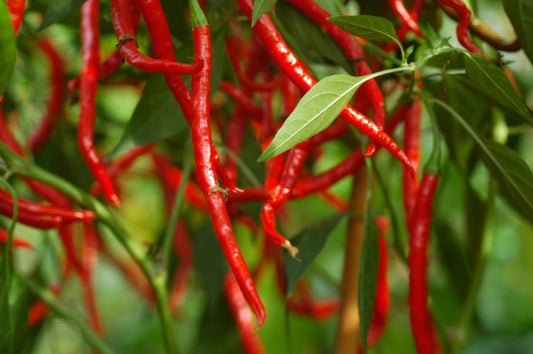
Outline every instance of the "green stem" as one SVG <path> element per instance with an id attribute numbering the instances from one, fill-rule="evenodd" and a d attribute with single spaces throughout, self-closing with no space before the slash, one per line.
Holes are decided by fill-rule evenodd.
<path id="1" fill-rule="evenodd" d="M 155 293 L 158 309 L 161 319 L 162 324 L 164 329 L 163 334 L 165 346 L 168 354 L 175 354 L 178 352 L 177 347 L 177 343 L 173 328 L 174 328 L 172 315 L 170 307 L 168 306 L 169 302 L 167 288 L 167 277 L 166 270 L 160 274 L 156 275 L 151 283 Z"/>
<path id="2" fill-rule="evenodd" d="M 7 266 L 6 270 L 12 267 L 11 255 L 14 233 L 18 217 L 18 200 L 17 195 L 15 191 L 7 181 L 10 175 L 9 171 L 4 177 L 0 178 L 0 182 L 6 190 L 10 193 L 13 203 L 13 212 L 12 216 L 11 221 L 7 230 L 8 238 L 6 245 L 6 249 L 4 257 Z"/>
<path id="3" fill-rule="evenodd" d="M 58 302 L 50 291 L 42 288 L 32 280 L 22 278 L 23 280 L 30 290 L 36 294 L 37 296 L 48 304 L 54 313 L 74 323 L 78 327 L 81 332 L 81 334 L 87 342 L 100 352 L 104 354 L 111 354 L 115 353 L 85 322 L 85 321 L 79 318 L 72 313 L 71 309 L 64 309 Z"/>
<path id="4" fill-rule="evenodd" d="M 155 293 L 157 302 L 157 306 L 161 314 L 161 320 L 163 328 L 163 337 L 169 338 L 174 336 L 173 323 L 163 318 L 165 312 L 170 312 L 168 301 L 160 302 L 167 299 L 166 288 L 159 286 L 155 279 L 154 268 L 143 250 L 135 242 L 130 236 L 118 218 L 108 210 L 108 208 L 95 198 L 63 179 L 45 170 L 26 161 L 14 153 L 2 142 L 0 142 L 0 155 L 11 169 L 12 173 L 31 178 L 55 188 L 68 196 L 77 203 L 92 210 L 98 216 L 98 220 L 107 226 L 126 250 L 129 254 L 140 267 L 150 284 Z M 166 344 L 175 346 L 167 347 L 167 353 L 175 353 L 178 351 L 173 340 L 165 341 Z"/>

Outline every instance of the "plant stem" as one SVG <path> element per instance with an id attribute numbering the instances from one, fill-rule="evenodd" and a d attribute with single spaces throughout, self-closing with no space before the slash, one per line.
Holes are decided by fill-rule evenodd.
<path id="1" fill-rule="evenodd" d="M 169 340 L 174 337 L 173 323 L 166 318 L 166 312 L 170 313 L 166 287 L 160 286 L 156 280 L 153 264 L 150 261 L 146 254 L 130 236 L 118 218 L 110 212 L 108 208 L 95 198 L 63 179 L 47 171 L 24 160 L 13 152 L 2 142 L 0 142 L 0 155 L 8 165 L 13 173 L 28 177 L 37 180 L 55 188 L 68 196 L 76 202 L 94 211 L 98 217 L 98 220 L 108 227 L 133 259 L 139 265 L 155 293 L 157 302 L 157 306 L 160 312 L 164 338 L 170 339 L 165 341 L 166 347 L 168 353 L 176 353 L 177 349 L 175 340 Z"/>
<path id="2" fill-rule="evenodd" d="M 358 301 L 359 285 L 359 275 L 361 251 L 364 232 L 364 223 L 363 218 L 366 202 L 367 178 L 368 169 L 365 167 L 354 174 L 352 194 L 350 204 L 350 214 L 348 222 L 345 251 L 345 256 L 343 273 L 341 299 L 339 313 L 339 321 L 336 336 L 334 354 L 348 354 L 356 353 L 360 344 L 360 318 Z"/>
<path id="3" fill-rule="evenodd" d="M 81 334 L 89 344 L 93 346 L 95 349 L 104 354 L 111 354 L 115 353 L 83 320 L 72 314 L 71 310 L 64 309 L 57 301 L 52 293 L 48 290 L 41 287 L 32 280 L 23 278 L 23 280 L 30 290 L 36 294 L 41 299 L 47 303 L 56 314 L 64 318 L 73 322 L 78 327 L 81 332 Z"/>

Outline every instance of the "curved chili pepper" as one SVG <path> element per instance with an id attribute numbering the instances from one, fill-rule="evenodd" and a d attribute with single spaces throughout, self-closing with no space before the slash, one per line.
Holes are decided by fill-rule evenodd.
<path id="1" fill-rule="evenodd" d="M 465 48 L 471 52 L 478 54 L 482 54 L 482 51 L 474 44 L 469 36 L 468 31 L 472 15 L 471 11 L 467 7 L 462 0 L 436 0 L 439 4 L 450 7 L 458 13 L 460 17 L 457 28 L 457 36 L 458 40 Z"/>
<path id="2" fill-rule="evenodd" d="M 63 60 L 51 42 L 47 39 L 41 39 L 38 43 L 39 49 L 45 54 L 49 64 L 50 70 L 50 89 L 46 112 L 36 130 L 32 133 L 28 139 L 28 144 L 31 151 L 35 153 L 42 147 L 49 137 L 53 128 L 55 118 L 62 113 L 62 106 L 64 101 L 65 77 Z"/>
<path id="3" fill-rule="evenodd" d="M 294 54 L 288 46 L 274 25 L 268 14 L 264 14 L 256 23 L 253 30 L 262 41 L 269 54 L 285 73 L 302 91 L 306 92 L 317 83 L 311 74 L 309 70 Z M 385 131 L 365 116 L 347 104 L 339 116 L 356 127 L 359 131 L 368 136 L 385 148 L 397 159 L 408 168 L 412 170 L 409 160 L 400 148 Z M 238 0 L 239 5 L 243 10 L 246 16 L 251 19 L 253 4 L 251 0 Z"/>
<path id="4" fill-rule="evenodd" d="M 135 39 L 134 19 L 131 11 L 130 0 L 111 0 L 111 13 L 116 36 L 119 42 L 118 47 L 121 54 L 126 61 L 136 68 L 143 71 L 152 73 L 157 72 L 187 74 L 192 74 L 200 70 L 202 64 L 198 61 L 193 64 L 187 64 L 179 63 L 174 60 L 154 59 L 146 56 L 139 52 L 137 47 L 137 43 Z"/>
<path id="5" fill-rule="evenodd" d="M 328 299 L 320 300 L 314 299 L 309 286 L 302 279 L 296 285 L 296 293 L 287 300 L 287 306 L 290 311 L 304 316 L 308 316 L 320 321 L 326 320 L 334 314 L 338 310 L 339 302 L 337 299 Z"/>
<path id="6" fill-rule="evenodd" d="M 195 47 L 195 56 L 204 63 L 202 70 L 192 76 L 192 91 L 191 95 L 195 106 L 194 116 L 190 123 L 196 168 L 196 173 L 199 184 L 207 200 L 209 212 L 217 238 L 228 262 L 247 301 L 256 315 L 260 325 L 264 323 L 266 312 L 263 304 L 258 294 L 234 235 L 230 218 L 227 211 L 223 189 L 218 185 L 216 169 L 214 165 L 216 152 L 211 137 L 210 114 L 210 82 L 212 49 L 209 25 L 202 23 L 196 23 L 193 32 L 193 36 Z"/>
<path id="7" fill-rule="evenodd" d="M 408 13 L 412 20 L 416 23 L 417 23 L 425 4 L 425 0 L 412 0 L 411 2 L 411 6 Z M 402 22 L 397 30 L 397 34 L 400 41 L 403 41 L 408 32 L 412 29 L 408 26 L 406 22 Z"/>
<path id="8" fill-rule="evenodd" d="M 219 88 L 226 93 L 232 98 L 248 113 L 253 116 L 257 117 L 261 117 L 261 109 L 254 103 L 250 100 L 250 96 L 248 93 L 232 84 L 232 83 L 223 80 L 220 84 Z"/>
<path id="9" fill-rule="evenodd" d="M 26 0 L 7 0 L 7 7 L 9 12 L 9 16 L 16 36 L 17 32 L 18 33 L 22 24 L 26 4 Z"/>
<path id="10" fill-rule="evenodd" d="M 402 0 L 389 0 L 389 4 L 394 12 L 400 19 L 403 25 L 416 34 L 419 38 L 425 38 L 421 31 L 416 21 L 407 10 Z"/>
<path id="11" fill-rule="evenodd" d="M 255 327 L 252 316 L 247 305 L 246 300 L 233 274 L 228 272 L 224 281 L 224 289 L 227 301 L 236 323 L 239 333 L 243 350 L 248 354 L 258 354 L 265 353 L 265 350 Z"/>
<path id="12" fill-rule="evenodd" d="M 83 157 L 92 173 L 100 184 L 106 198 L 115 206 L 120 206 L 120 201 L 109 176 L 106 171 L 103 163 L 95 148 L 93 132 L 96 114 L 95 107 L 99 62 L 99 0 L 88 0 L 82 5 L 81 16 L 82 50 L 83 61 L 80 82 L 80 116 L 78 128 L 78 143 Z"/>
<path id="13" fill-rule="evenodd" d="M 419 185 L 416 202 L 413 212 L 413 217 L 408 228 L 410 234 L 409 245 L 409 255 L 408 259 L 409 269 L 409 303 L 411 318 L 411 325 L 415 341 L 417 352 L 421 354 L 435 354 L 441 352 L 438 336 L 435 330 L 433 321 L 427 305 L 428 297 L 427 272 L 428 266 L 428 247 L 431 227 L 433 198 L 439 181 L 439 175 L 433 174 L 425 173 Z"/>

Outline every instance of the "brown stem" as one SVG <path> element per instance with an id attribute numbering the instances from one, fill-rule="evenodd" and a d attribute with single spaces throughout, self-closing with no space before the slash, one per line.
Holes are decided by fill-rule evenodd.
<path id="1" fill-rule="evenodd" d="M 517 39 L 511 42 L 508 42 L 497 33 L 488 25 L 479 19 L 472 15 L 471 22 L 470 20 L 469 30 L 478 37 L 493 47 L 498 50 L 509 52 L 515 52 L 520 50 L 521 46 Z M 459 21 L 460 17 L 456 11 L 449 7 L 441 4 L 437 2 L 439 6 L 448 16 L 456 21 Z"/>
<path id="2" fill-rule="evenodd" d="M 350 204 L 350 217 L 348 223 L 342 286 L 341 302 L 339 312 L 339 321 L 337 329 L 335 345 L 335 354 L 351 354 L 356 353 L 360 344 L 360 323 L 358 301 L 358 281 L 360 265 L 360 259 L 364 230 L 364 224 L 363 217 L 365 210 L 365 205 L 367 182 L 367 169 L 363 168 L 354 174 L 354 179 L 351 199 Z"/>

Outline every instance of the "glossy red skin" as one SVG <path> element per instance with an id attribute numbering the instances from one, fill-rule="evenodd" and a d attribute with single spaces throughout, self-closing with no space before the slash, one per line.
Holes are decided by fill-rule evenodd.
<path id="1" fill-rule="evenodd" d="M 99 64 L 99 0 L 88 0 L 82 5 L 81 18 L 82 50 L 82 67 L 80 79 L 80 117 L 78 125 L 78 142 L 82 155 L 88 166 L 91 172 L 101 186 L 104 195 L 109 202 L 116 206 L 120 206 L 120 201 L 112 182 L 106 171 L 102 160 L 96 150 L 94 143 L 94 125 L 96 117 L 96 113 L 95 109 Z"/>
<path id="2" fill-rule="evenodd" d="M 317 83 L 311 74 L 309 70 L 294 54 L 288 46 L 274 25 L 268 14 L 264 14 L 256 23 L 253 29 L 254 33 L 259 37 L 270 55 L 283 71 L 303 92 L 307 91 Z M 405 154 L 400 148 L 385 131 L 368 118 L 349 105 L 347 105 L 340 114 L 340 117 L 356 127 L 360 131 L 374 140 L 386 149 L 403 164 L 408 168 L 412 170 L 410 162 Z M 238 0 L 239 5 L 243 10 L 246 16 L 250 19 L 252 14 L 253 2 L 250 0 Z"/>
<path id="3" fill-rule="evenodd" d="M 192 74 L 199 71 L 202 68 L 200 62 L 189 64 L 179 63 L 174 60 L 156 59 L 151 58 L 139 52 L 135 36 L 136 30 L 134 24 L 135 18 L 130 4 L 130 0 L 111 0 L 111 13 L 116 36 L 119 41 L 119 50 L 123 58 L 130 64 L 139 70 L 151 73 L 161 72 L 166 73 Z"/>
<path id="4" fill-rule="evenodd" d="M 195 107 L 193 118 L 190 122 L 194 155 L 196 166 L 196 174 L 199 185 L 207 200 L 208 209 L 218 241 L 244 296 L 254 312 L 260 324 L 263 325 L 266 315 L 266 311 L 257 291 L 234 235 L 230 218 L 227 211 L 224 193 L 218 184 L 216 171 L 214 163 L 217 158 L 211 135 L 210 112 L 210 87 L 211 57 L 212 53 L 209 27 L 205 25 L 193 28 L 193 37 L 195 45 L 195 57 L 202 61 L 204 65 L 201 71 L 193 75 L 192 82 L 192 97 Z"/>
<path id="5" fill-rule="evenodd" d="M 411 2 L 411 6 L 409 10 L 409 14 L 412 19 L 416 22 L 417 22 L 420 17 L 420 16 L 425 4 L 425 0 L 412 0 Z M 410 30 L 410 29 L 406 23 L 405 22 L 401 24 L 400 25 L 397 31 L 398 38 L 402 41 L 406 38 L 405 37 Z"/>
<path id="6" fill-rule="evenodd" d="M 481 50 L 474 44 L 469 36 L 468 31 L 472 15 L 470 10 L 467 7 L 462 0 L 436 0 L 441 4 L 449 7 L 455 10 L 459 14 L 460 18 L 459 22 L 457 26 L 457 36 L 458 40 L 465 48 L 471 52 L 478 54 L 482 54 Z"/>
<path id="7" fill-rule="evenodd" d="M 432 205 L 433 199 L 439 180 L 439 176 L 425 173 L 418 188 L 417 198 L 413 213 L 413 217 L 408 228 L 410 234 L 409 245 L 409 255 L 408 259 L 409 269 L 409 304 L 411 325 L 418 354 L 436 354 L 441 352 L 438 336 L 435 330 L 432 317 L 428 308 L 428 288 L 427 281 L 428 259 L 428 249 L 432 217 Z"/>
<path id="8" fill-rule="evenodd" d="M 22 24 L 26 4 L 26 0 L 7 0 L 6 4 L 9 12 L 9 16 L 15 33 L 16 35 L 18 33 Z"/>
<path id="9" fill-rule="evenodd" d="M 404 127 L 404 151 L 412 163 L 415 171 L 415 175 L 411 175 L 407 170 L 403 169 L 403 195 L 404 207 L 407 219 L 410 220 L 416 199 L 418 184 L 417 178 L 418 174 L 420 160 L 421 118 L 421 103 L 418 101 L 414 101 L 406 113 Z"/>
<path id="10" fill-rule="evenodd" d="M 244 352 L 248 354 L 261 354 L 265 352 L 261 339 L 257 332 L 253 318 L 239 285 L 232 273 L 228 273 L 225 278 L 224 283 L 224 289 L 227 301 L 237 326 Z"/>
<path id="11" fill-rule="evenodd" d="M 42 118 L 38 127 L 30 135 L 28 144 L 31 151 L 35 153 L 46 143 L 53 129 L 55 120 L 62 112 L 63 104 L 65 96 L 65 82 L 64 63 L 60 55 L 51 42 L 47 39 L 42 39 L 38 42 L 38 46 L 45 55 L 48 61 L 50 70 L 50 90 L 46 113 Z"/>

